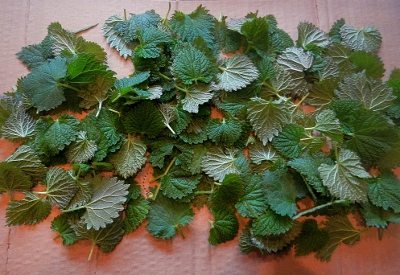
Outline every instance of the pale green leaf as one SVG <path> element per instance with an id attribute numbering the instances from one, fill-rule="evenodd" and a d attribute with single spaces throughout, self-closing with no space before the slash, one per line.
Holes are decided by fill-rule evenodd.
<path id="1" fill-rule="evenodd" d="M 125 21 L 123 17 L 119 15 L 114 15 L 106 19 L 106 20 L 103 26 L 103 34 L 106 39 L 107 43 L 109 43 L 110 47 L 115 49 L 119 52 L 120 56 L 125 57 L 123 58 L 127 59 L 127 57 L 132 55 L 132 50 L 129 45 L 125 42 L 122 36 L 117 32 L 115 28 L 114 28 L 116 24 L 121 23 Z"/>
<path id="2" fill-rule="evenodd" d="M 75 195 L 78 190 L 78 187 L 72 177 L 68 172 L 61 168 L 52 168 L 48 170 L 44 181 L 46 185 L 46 190 L 41 192 L 43 192 L 46 194 L 46 201 L 57 206 L 61 209 L 65 209 L 69 204 L 71 200 Z"/>
<path id="3" fill-rule="evenodd" d="M 213 92 L 214 86 L 212 85 L 196 85 L 186 89 L 186 93 L 184 93 L 184 98 L 181 99 L 182 106 L 183 110 L 187 111 L 191 113 L 198 113 L 199 111 L 199 106 L 203 104 L 208 102 L 213 96 L 212 90 Z"/>
<path id="4" fill-rule="evenodd" d="M 260 141 L 256 141 L 255 145 L 250 147 L 249 152 L 249 156 L 252 162 L 253 162 L 258 165 L 262 163 L 264 161 L 268 161 L 272 162 L 278 159 L 278 155 L 276 151 L 273 147 L 271 143 L 266 144 L 268 145 L 263 145 Z"/>
<path id="5" fill-rule="evenodd" d="M 33 183 L 28 175 L 23 172 L 16 164 L 12 163 L 4 162 L 0 162 L 0 194 L 4 192 L 10 192 L 14 190 L 29 190 L 33 185 Z"/>
<path id="6" fill-rule="evenodd" d="M 361 165 L 360 159 L 354 152 L 345 149 L 341 149 L 336 160 L 336 164 L 332 165 L 322 163 L 318 169 L 324 185 L 328 188 L 332 196 L 342 199 L 344 199 L 355 202 L 363 202 L 367 201 L 367 190 L 368 186 L 365 179 L 371 177 Z"/>
<path id="7" fill-rule="evenodd" d="M 309 49 L 306 47 L 311 44 L 314 45 L 321 47 L 325 47 L 329 45 L 331 43 L 328 34 L 325 33 L 316 27 L 316 26 L 309 22 L 300 22 L 298 26 L 297 27 L 298 33 L 298 37 L 297 44 L 305 49 Z"/>
<path id="8" fill-rule="evenodd" d="M 21 107 L 10 115 L 1 128 L 1 130 L 3 137 L 11 141 L 28 138 L 32 138 L 35 134 L 36 120 L 26 113 L 24 109 Z"/>
<path id="9" fill-rule="evenodd" d="M 390 208 L 394 210 L 395 214 L 400 212 L 400 181 L 395 174 L 391 173 L 393 172 L 383 171 L 379 178 L 374 178 L 368 181 L 369 185 L 368 186 L 368 198 L 370 199 L 371 203 L 386 210 Z"/>
<path id="10" fill-rule="evenodd" d="M 208 152 L 203 158 L 202 169 L 205 173 L 213 178 L 217 181 L 222 182 L 226 175 L 230 174 L 239 173 L 239 171 L 235 163 L 237 159 L 237 152 L 233 150 L 227 150 L 225 151 L 218 147 L 218 150 L 214 152 Z"/>
<path id="11" fill-rule="evenodd" d="M 349 46 L 353 50 L 358 51 L 362 50 L 370 52 L 377 52 L 381 45 L 382 39 L 380 32 L 374 27 L 365 27 L 360 29 L 356 29 L 348 25 L 344 24 L 340 29 L 340 34 L 342 39 L 342 43 Z"/>
<path id="12" fill-rule="evenodd" d="M 97 146 L 95 141 L 89 140 L 86 134 L 86 132 L 82 131 L 81 130 L 78 134 L 76 141 L 74 141 L 68 149 L 67 154 L 67 158 L 68 162 L 73 163 L 84 163 L 93 158 L 97 150 Z"/>
<path id="13" fill-rule="evenodd" d="M 341 142 L 343 139 L 343 134 L 340 122 L 336 117 L 334 112 L 331 110 L 324 110 L 320 112 L 319 112 L 315 118 L 316 124 L 314 127 L 314 129 L 320 132 L 334 140 Z"/>
<path id="14" fill-rule="evenodd" d="M 289 47 L 291 48 L 287 48 L 278 58 L 276 62 L 285 68 L 291 70 L 295 71 L 302 72 L 308 69 L 312 66 L 314 58 L 312 54 L 310 52 L 306 52 L 301 48 L 293 47 Z"/>

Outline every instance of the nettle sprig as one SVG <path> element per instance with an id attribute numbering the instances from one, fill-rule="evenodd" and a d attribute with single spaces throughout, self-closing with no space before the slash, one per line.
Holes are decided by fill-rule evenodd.
<path id="1" fill-rule="evenodd" d="M 0 165 L 0 192 L 9 194 L 10 200 L 6 212 L 6 225 L 36 224 L 47 218 L 54 207 L 61 212 L 51 223 L 52 230 L 57 231 L 64 245 L 70 245 L 81 239 L 89 239 L 104 252 L 112 251 L 122 238 L 145 222 L 149 233 L 157 238 L 170 239 L 178 233 L 184 238 L 184 227 L 189 225 L 195 214 L 194 208 L 208 207 L 211 214 L 209 243 L 215 245 L 230 241 L 240 234 L 239 245 L 244 254 L 257 249 L 262 253 L 274 253 L 294 247 L 296 255 L 315 254 L 321 261 L 328 261 L 336 247 L 342 243 L 353 244 L 359 240 L 363 229 L 353 225 L 351 217 L 363 218 L 366 227 L 376 227 L 382 233 L 389 223 L 400 222 L 400 182 L 392 170 L 399 165 L 400 141 L 400 69 L 394 69 L 387 81 L 382 81 L 385 70 L 377 52 L 381 44 L 381 34 L 373 27 L 355 29 L 339 19 L 327 34 L 309 22 L 299 22 L 297 40 L 293 41 L 278 25 L 273 15 L 261 16 L 251 13 L 240 19 L 214 18 L 204 7 L 200 6 L 189 15 L 176 10 L 169 19 L 150 11 L 141 14 L 113 15 L 103 25 L 105 39 L 123 58 L 132 60 L 135 70 L 129 77 L 120 79 L 108 68 L 105 51 L 97 44 L 87 41 L 76 33 L 63 29 L 59 23 L 50 23 L 47 36 L 38 44 L 25 47 L 16 55 L 31 71 L 18 81 L 16 90 L 0 97 L 0 136 L 21 146 Z M 153 171 L 153 179 L 145 189 L 134 179 L 144 168 Z M 239 229 L 241 219 L 248 222 L 245 228 Z"/>

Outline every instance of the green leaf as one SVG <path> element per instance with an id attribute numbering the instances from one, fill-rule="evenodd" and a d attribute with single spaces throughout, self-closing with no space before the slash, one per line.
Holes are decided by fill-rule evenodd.
<path id="1" fill-rule="evenodd" d="M 341 142 L 343 139 L 343 134 L 340 122 L 336 117 L 334 112 L 331 110 L 323 110 L 317 114 L 316 119 L 315 117 L 316 123 L 314 129 L 320 132 L 329 137 L 333 140 Z"/>
<path id="2" fill-rule="evenodd" d="M 275 211 L 278 215 L 293 217 L 297 212 L 297 204 L 296 206 L 297 191 L 292 176 L 288 173 L 287 169 L 279 169 L 274 171 L 267 171 L 263 176 L 263 181 L 264 191 L 266 198 L 266 202 L 270 205 L 271 209 Z"/>
<path id="3" fill-rule="evenodd" d="M 342 242 L 349 245 L 352 245 L 357 242 L 360 238 L 360 231 L 354 228 L 347 216 L 333 216 L 328 218 L 328 222 L 325 223 L 329 236 L 330 237 L 328 243 L 317 252 L 316 257 L 322 261 L 329 261 L 334 251 Z"/>
<path id="4" fill-rule="evenodd" d="M 290 158 L 294 158 L 299 156 L 302 151 L 302 147 L 300 143 L 301 138 L 305 131 L 303 127 L 296 124 L 290 124 L 285 127 L 279 135 L 273 139 L 272 143 L 275 149 L 280 152 L 284 156 Z"/>
<path id="5" fill-rule="evenodd" d="M 81 130 L 78 134 L 77 139 L 76 141 L 72 143 L 67 152 L 67 158 L 68 162 L 73 163 L 84 163 L 93 158 L 97 150 L 97 146 L 95 141 L 89 140 L 86 134 L 86 132 L 82 131 Z"/>
<path id="6" fill-rule="evenodd" d="M 75 226 L 73 228 L 78 239 L 84 239 L 91 240 L 93 244 L 99 246 L 102 252 L 106 253 L 113 251 L 118 244 L 119 244 L 122 239 L 124 232 L 122 219 L 118 218 L 109 224 L 105 227 L 97 230 L 93 228 L 87 228 L 84 222 L 81 221 Z"/>
<path id="7" fill-rule="evenodd" d="M 215 76 L 216 70 L 216 66 L 215 61 L 209 59 L 209 57 L 202 51 L 195 47 L 190 44 L 188 44 L 178 49 L 171 68 L 173 74 L 185 84 L 189 85 L 193 83 L 197 84 L 199 80 L 200 81 L 205 83 L 209 83 Z"/>
<path id="8" fill-rule="evenodd" d="M 46 174 L 47 170 L 45 166 L 32 148 L 26 145 L 21 145 L 12 155 L 8 157 L 5 161 L 14 165 L 22 170 L 26 174 L 30 176 L 35 180 L 41 180 L 44 176 Z"/>
<path id="9" fill-rule="evenodd" d="M 51 223 L 51 228 L 53 231 L 57 231 L 62 239 L 62 241 L 63 245 L 67 246 L 72 244 L 76 242 L 77 241 L 77 237 L 75 233 L 75 232 L 71 226 L 70 222 L 67 215 L 65 214 L 61 214 L 54 218 Z"/>
<path id="10" fill-rule="evenodd" d="M 263 181 L 261 177 L 257 175 L 253 175 L 250 181 L 244 184 L 243 194 L 235 205 L 235 207 L 240 215 L 244 217 L 256 218 L 256 217 L 261 215 L 268 207 L 265 201 L 264 191 L 263 186 Z"/>
<path id="11" fill-rule="evenodd" d="M 268 211 L 259 217 L 253 220 L 253 230 L 254 234 L 259 236 L 276 235 L 285 233 L 290 230 L 293 225 L 294 221 L 293 219 L 287 216 L 282 216 L 277 214 L 273 211 Z"/>
<path id="12" fill-rule="evenodd" d="M 237 174 L 227 174 L 221 184 L 213 195 L 211 200 L 212 204 L 216 206 L 225 205 L 233 205 L 242 197 L 243 193 L 243 181 L 241 177 Z"/>
<path id="13" fill-rule="evenodd" d="M 111 156 L 110 161 L 114 166 L 118 173 L 120 175 L 124 178 L 127 178 L 136 174 L 144 164 L 146 160 L 145 154 L 146 152 L 146 145 L 141 141 L 136 139 L 132 140 L 127 138 L 123 143 L 121 147 L 118 152 L 117 152 Z"/>
<path id="14" fill-rule="evenodd" d="M 250 48 L 252 48 L 256 50 L 266 51 L 268 48 L 268 44 L 265 42 L 269 40 L 269 25 L 265 19 L 266 18 L 255 18 L 251 20 L 244 22 L 241 27 L 241 33 L 245 36 Z"/>
<path id="15" fill-rule="evenodd" d="M 10 201 L 6 210 L 6 225 L 20 225 L 24 224 L 31 225 L 36 224 L 42 221 L 47 218 L 50 214 L 51 210 L 51 204 L 41 199 L 32 193 L 27 191 L 24 191 L 25 198 L 21 200 L 12 200 Z"/>
<path id="16" fill-rule="evenodd" d="M 278 159 L 278 155 L 276 151 L 273 147 L 271 143 L 269 143 L 265 146 L 260 142 L 256 141 L 254 146 L 251 146 L 249 150 L 249 156 L 251 161 L 258 165 L 265 161 L 272 162 Z"/>
<path id="17" fill-rule="evenodd" d="M 217 87 L 222 90 L 229 91 L 236 91 L 240 89 L 245 87 L 258 78 L 259 74 L 257 69 L 252 62 L 246 55 L 240 54 L 236 54 L 229 58 L 224 58 L 219 61 L 219 69 L 223 72 L 217 75 L 218 79 Z"/>
<path id="18" fill-rule="evenodd" d="M 341 34 L 340 36 L 340 31 L 341 27 L 345 24 L 345 20 L 342 18 L 340 19 L 339 19 L 335 22 L 333 24 L 330 30 L 329 35 L 332 41 L 332 42 L 341 43 L 342 41 Z"/>
<path id="19" fill-rule="evenodd" d="M 1 129 L 2 136 L 10 141 L 14 141 L 22 139 L 31 138 L 35 135 L 36 120 L 26 113 L 24 109 L 20 107 L 12 113 L 4 123 Z"/>
<path id="20" fill-rule="evenodd" d="M 75 208 L 81 207 L 82 205 L 86 205 L 91 199 L 93 195 L 94 191 L 93 184 L 85 179 L 81 180 L 82 179 L 75 179 L 75 182 L 78 188 L 74 196 L 71 200 L 68 206 L 68 208 L 74 209 Z"/>
<path id="21" fill-rule="evenodd" d="M 128 112 L 127 111 L 122 119 L 122 121 L 125 129 L 127 133 L 132 134 L 137 133 L 144 134 L 151 138 L 155 137 L 163 130 L 165 126 L 162 121 L 162 117 L 158 110 L 151 101 L 146 100 L 146 101 L 141 102 Z"/>
<path id="22" fill-rule="evenodd" d="M 380 32 L 374 27 L 366 27 L 358 30 L 353 27 L 343 24 L 340 30 L 340 34 L 342 39 L 342 43 L 349 46 L 353 50 L 358 51 L 377 52 L 380 47 L 382 39 Z"/>
<path id="23" fill-rule="evenodd" d="M 239 173 L 238 168 L 235 164 L 237 157 L 237 151 L 228 150 L 225 152 L 219 147 L 218 150 L 214 152 L 208 152 L 203 158 L 202 169 L 205 173 L 213 178 L 217 181 L 222 182 L 226 175 L 235 173 L 237 174 Z"/>
<path id="24" fill-rule="evenodd" d="M 208 240 L 211 245 L 215 246 L 222 243 L 232 240 L 237 236 L 239 228 L 239 224 L 234 211 L 230 208 L 220 207 L 222 208 L 212 208 L 211 210 L 213 217 L 214 215 L 214 220 L 209 222 L 211 223 L 210 234 Z"/>
<path id="25" fill-rule="evenodd" d="M 300 235 L 296 239 L 296 243 L 295 252 L 296 256 L 304 256 L 309 254 L 313 252 L 317 252 L 325 246 L 329 240 L 329 234 L 326 229 L 322 228 L 318 225 L 316 220 L 312 219 L 307 219 L 302 223 L 302 227 Z"/>
<path id="26" fill-rule="evenodd" d="M 46 201 L 57 206 L 61 209 L 65 209 L 69 204 L 71 200 L 75 195 L 78 189 L 78 187 L 74 180 L 68 172 L 61 168 L 52 168 L 48 170 L 44 181 L 46 185 L 46 190 L 41 192 L 46 193 Z"/>
<path id="27" fill-rule="evenodd" d="M 214 85 L 196 85 L 196 86 L 189 87 L 191 88 L 185 90 L 184 97 L 181 101 L 182 105 L 182 109 L 191 113 L 198 113 L 199 111 L 199 105 L 201 105 L 208 102 L 213 96 Z"/>
<path id="28" fill-rule="evenodd" d="M 360 159 L 354 152 L 346 149 L 341 149 L 336 160 L 336 164 L 332 165 L 322 163 L 318 169 L 318 170 L 325 186 L 329 189 L 331 195 L 343 199 L 349 200 L 355 202 L 365 202 L 367 199 L 367 189 L 368 187 L 365 179 L 370 177 L 366 170 L 361 166 Z"/>
<path id="29" fill-rule="evenodd" d="M 147 221 L 148 223 L 146 227 L 149 230 L 150 234 L 158 238 L 166 239 L 170 239 L 175 235 L 177 230 L 181 235 L 183 234 L 180 226 L 184 226 L 189 224 L 189 222 L 193 219 L 194 213 L 190 206 L 190 203 L 180 203 L 166 197 L 159 193 L 156 200 L 151 202 L 148 216 Z"/>
<path id="30" fill-rule="evenodd" d="M 355 70 L 356 72 L 360 72 L 365 71 L 366 76 L 368 77 L 380 79 L 384 76 L 385 68 L 384 70 L 384 65 L 380 58 L 377 54 L 369 52 L 362 51 L 358 51 L 353 53 L 350 57 L 350 61 L 356 66 Z"/>
<path id="31" fill-rule="evenodd" d="M 44 44 L 40 43 L 41 44 L 37 44 L 26 46 L 27 47 L 22 47 L 21 51 L 16 54 L 19 60 L 26 65 L 29 70 L 33 70 L 32 69 L 41 65 L 47 62 L 47 58 L 48 59 L 52 57 L 52 53 L 51 49 L 49 50 Z"/>
<path id="32" fill-rule="evenodd" d="M 266 145 L 268 141 L 270 141 L 282 130 L 284 126 L 288 124 L 290 120 L 290 112 L 287 106 L 283 100 L 272 100 L 268 101 L 261 98 L 252 98 L 248 105 L 247 114 L 248 117 L 257 137 L 262 141 L 263 145 Z"/>
<path id="33" fill-rule="evenodd" d="M 215 25 L 215 18 L 207 12 L 209 11 L 204 8 L 201 4 L 196 10 L 189 14 L 185 14 L 179 11 L 175 11 L 172 17 L 169 22 L 169 25 L 174 33 L 179 37 L 181 41 L 193 42 L 196 38 L 201 37 L 206 42 L 209 47 L 212 47 L 214 42 L 213 30 Z"/>
<path id="34" fill-rule="evenodd" d="M 119 15 L 114 15 L 105 20 L 102 30 L 103 28 L 103 34 L 111 48 L 114 48 L 119 52 L 120 56 L 125 57 L 123 58 L 127 59 L 127 57 L 132 55 L 132 50 L 130 45 L 124 40 L 122 36 L 115 28 L 116 25 L 121 23 L 125 21 L 123 17 Z"/>
<path id="35" fill-rule="evenodd" d="M 273 88 L 273 92 L 283 95 L 290 93 L 294 91 L 299 92 L 296 90 L 301 90 L 305 83 L 304 76 L 302 72 L 287 70 L 287 69 L 280 65 L 275 65 L 275 74 L 271 77 L 270 81 Z"/>
<path id="36" fill-rule="evenodd" d="M 124 184 L 124 181 L 116 179 L 116 177 L 110 178 L 97 175 L 89 180 L 93 185 L 93 195 L 90 201 L 86 204 L 76 208 L 69 208 L 63 212 L 70 212 L 79 209 L 85 208 L 86 210 L 81 219 L 86 225 L 87 230 L 91 229 L 98 230 L 101 228 L 105 228 L 108 224 L 113 223 L 113 220 L 119 216 L 119 212 L 124 209 L 123 204 L 126 200 L 126 196 L 128 193 L 129 184 Z"/>
<path id="37" fill-rule="evenodd" d="M 163 31 L 153 27 L 151 27 L 138 32 L 137 34 L 140 42 L 139 46 L 135 48 L 135 55 L 144 58 L 155 58 L 160 56 L 163 50 L 163 44 L 167 44 L 172 42 L 172 39 L 169 34 Z"/>
<path id="38" fill-rule="evenodd" d="M 374 205 L 367 202 L 363 204 L 363 209 L 362 207 L 361 212 L 366 222 L 367 227 L 368 226 L 373 226 L 379 228 L 385 228 L 387 227 L 389 223 L 396 223 L 396 224 L 400 223 L 400 213 L 396 213 L 391 209 L 386 210 L 380 207 L 378 207 Z"/>
<path id="39" fill-rule="evenodd" d="M 335 92 L 335 95 L 341 100 L 357 100 L 361 102 L 365 108 L 375 111 L 384 111 L 388 109 L 391 105 L 395 97 L 392 95 L 392 91 L 387 84 L 382 82 L 381 80 L 375 79 L 370 78 L 365 75 L 365 71 L 360 73 L 354 74 L 344 78 Z"/>
<path id="40" fill-rule="evenodd" d="M 103 77 L 105 81 L 114 81 L 113 72 L 107 69 L 107 65 L 103 64 L 102 61 L 98 60 L 93 54 L 84 54 L 79 54 L 73 61 L 68 64 L 67 69 L 67 79 L 70 83 L 87 84 L 95 82 L 97 77 L 99 76 Z"/>
<path id="41" fill-rule="evenodd" d="M 170 198 L 175 199 L 181 199 L 192 193 L 199 183 L 202 175 L 196 175 L 192 176 L 189 174 L 184 172 L 177 169 L 178 170 L 173 170 L 163 177 L 162 177 L 160 182 L 162 191 L 164 195 Z"/>
<path id="42" fill-rule="evenodd" d="M 77 37 L 75 33 L 66 30 L 62 28 L 61 24 L 57 22 L 54 23 L 51 23 L 48 27 L 48 34 L 52 41 L 52 46 L 53 54 L 57 56 L 62 54 L 61 53 L 65 50 L 66 50 L 73 54 L 76 54 L 79 44 L 82 43 L 83 38 L 81 37 Z"/>
<path id="43" fill-rule="evenodd" d="M 140 195 L 138 198 L 129 201 L 126 206 L 124 224 L 125 234 L 127 234 L 133 231 L 139 227 L 139 226 L 144 220 L 146 218 L 150 208 L 149 203 L 144 197 Z"/>
<path id="44" fill-rule="evenodd" d="M 316 27 L 316 26 L 309 22 L 300 22 L 298 26 L 297 25 L 298 35 L 297 45 L 303 47 L 303 49 L 307 50 L 309 49 L 309 45 L 315 45 L 319 47 L 325 47 L 329 45 L 331 43 L 328 35 Z"/>
<path id="45" fill-rule="evenodd" d="M 10 192 L 14 190 L 24 190 L 28 191 L 33 185 L 31 178 L 20 169 L 16 164 L 12 163 L 4 162 L 0 162 L 0 194 L 4 192 Z"/>
<path id="46" fill-rule="evenodd" d="M 350 58 L 353 52 L 350 48 L 342 44 L 337 43 L 333 43 L 326 51 L 326 55 L 332 59 L 337 65 L 339 70 L 339 75 L 342 76 L 346 76 L 352 73 L 355 66 L 351 61 Z"/>
<path id="47" fill-rule="evenodd" d="M 359 102 L 353 101 L 337 101 L 332 104 L 332 108 L 335 112 L 342 125 L 344 133 L 347 134 L 349 138 L 346 143 L 347 148 L 356 152 L 361 157 L 363 161 L 370 163 L 376 161 L 391 149 L 398 141 L 399 137 L 395 128 L 392 123 L 390 123 L 386 117 L 372 110 L 364 109 Z"/>
<path id="48" fill-rule="evenodd" d="M 42 152 L 47 155 L 55 155 L 57 154 L 73 141 L 75 140 L 78 133 L 78 119 L 72 116 L 65 114 L 54 120 L 50 117 L 44 117 L 40 119 L 37 123 L 36 128 L 38 132 L 34 141 L 34 145 Z"/>
<path id="49" fill-rule="evenodd" d="M 277 63 L 282 66 L 286 69 L 294 71 L 302 72 L 308 69 L 312 66 L 314 59 L 310 52 L 304 52 L 304 50 L 300 48 L 294 47 L 290 47 L 285 50 L 277 59 Z"/>
<path id="50" fill-rule="evenodd" d="M 60 80 L 66 76 L 67 70 L 66 59 L 58 57 L 35 68 L 24 78 L 19 82 L 18 89 L 18 93 L 20 93 L 29 100 L 29 103 L 40 111 L 47 111 L 55 108 L 61 104 L 65 99 L 63 88 L 58 85 Z"/>
<path id="51" fill-rule="evenodd" d="M 238 140 L 240 136 L 242 131 L 241 124 L 238 120 L 234 119 L 223 119 L 222 121 L 219 119 L 211 119 L 204 130 L 207 131 L 208 138 L 210 139 L 218 145 L 221 144 L 226 144 L 227 146 L 231 146 Z"/>
<path id="52" fill-rule="evenodd" d="M 307 182 L 313 186 L 315 190 L 323 195 L 328 195 L 328 190 L 323 184 L 323 182 L 319 174 L 318 169 L 323 163 L 329 165 L 334 165 L 333 161 L 321 152 L 308 152 L 303 154 L 299 157 L 289 161 L 288 165 L 293 168 L 303 176 Z"/>
<path id="53" fill-rule="evenodd" d="M 380 178 L 373 178 L 367 182 L 369 183 L 368 187 L 368 197 L 372 203 L 376 206 L 381 207 L 385 210 L 388 210 L 390 207 L 396 213 L 400 213 L 400 181 L 394 173 L 390 171 L 383 171 L 380 176 Z"/>

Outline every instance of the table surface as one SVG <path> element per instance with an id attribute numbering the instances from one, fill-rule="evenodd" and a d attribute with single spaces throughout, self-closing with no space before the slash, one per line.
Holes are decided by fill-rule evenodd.
<path id="1" fill-rule="evenodd" d="M 54 209 L 50 217 L 38 225 L 13 227 L 0 226 L 0 274 L 176 274 L 255 274 L 400 274 L 400 225 L 390 225 L 384 236 L 383 240 L 379 241 L 377 230 L 371 229 L 361 235 L 361 241 L 352 246 L 342 245 L 335 252 L 330 262 L 323 263 L 311 256 L 295 258 L 293 249 L 284 255 L 261 255 L 255 252 L 245 255 L 239 251 L 237 239 L 214 248 L 207 243 L 210 214 L 206 208 L 196 211 L 195 219 L 184 230 L 185 240 L 178 236 L 168 241 L 159 240 L 152 237 L 143 226 L 125 237 L 112 253 L 105 254 L 96 249 L 91 262 L 86 260 L 92 244 L 84 241 L 69 247 L 63 247 L 59 239 L 53 240 L 56 235 L 50 228 L 50 221 L 59 213 Z M 383 41 L 379 54 L 385 65 L 387 78 L 393 68 L 400 65 L 400 0 L 363 0 L 359 1 L 339 0 L 332 1 L 314 0 L 291 1 L 275 0 L 190 1 L 112 0 L 107 1 L 71 0 L 67 1 L 53 0 L 1 0 L 0 5 L 0 81 L 0 94 L 11 90 L 17 79 L 29 73 L 14 55 L 24 46 L 40 42 L 47 33 L 47 26 L 52 22 L 60 22 L 65 29 L 76 30 L 97 23 L 102 24 L 110 15 L 123 14 L 124 9 L 131 13 L 140 13 L 153 9 L 160 14 L 166 14 L 169 1 L 173 9 L 189 13 L 202 3 L 216 17 L 221 13 L 231 18 L 240 18 L 251 12 L 258 10 L 259 15 L 273 14 L 277 18 L 278 26 L 288 32 L 293 39 L 297 39 L 297 26 L 300 21 L 311 22 L 324 31 L 328 31 L 333 23 L 343 17 L 347 24 L 359 28 L 373 25 L 382 33 Z M 133 65 L 119 57 L 118 53 L 108 47 L 102 35 L 101 26 L 97 27 L 82 34 L 85 39 L 99 43 L 106 49 L 110 68 L 118 73 L 118 78 L 127 76 L 133 72 Z M 0 140 L 0 162 L 14 151 L 17 146 L 4 140 Z M 5 211 L 8 201 L 7 195 L 0 195 L 0 224 L 5 225 Z"/>

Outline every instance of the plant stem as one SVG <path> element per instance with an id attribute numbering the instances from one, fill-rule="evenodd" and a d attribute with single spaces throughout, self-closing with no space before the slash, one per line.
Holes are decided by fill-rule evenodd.
<path id="1" fill-rule="evenodd" d="M 175 227 L 177 228 L 176 229 L 179 234 L 179 236 L 180 234 L 182 238 L 185 239 L 184 233 L 183 232 L 179 225 Z"/>
<path id="2" fill-rule="evenodd" d="M 160 72 L 158 73 L 159 75 L 160 76 L 166 80 L 171 81 L 171 78 Z"/>
<path id="3" fill-rule="evenodd" d="M 187 90 L 182 88 L 175 84 L 174 87 L 179 90 L 185 93 L 189 93 L 188 92 Z"/>
<path id="4" fill-rule="evenodd" d="M 57 83 L 57 87 L 58 86 L 66 88 L 73 90 L 77 92 L 80 92 L 80 90 L 67 84 L 61 83 Z"/>
<path id="5" fill-rule="evenodd" d="M 335 204 L 338 204 L 343 203 L 348 201 L 346 200 L 338 200 L 334 201 L 324 204 L 311 208 L 300 213 L 291 218 L 294 220 L 295 220 L 303 216 L 311 213 L 324 208 Z"/>
<path id="6" fill-rule="evenodd" d="M 164 173 L 156 177 L 149 182 L 151 183 L 158 180 L 159 179 L 167 175 L 169 171 L 174 163 L 176 159 L 176 156 L 175 156 L 170 163 L 164 172 Z M 160 189 L 161 185 L 161 183 L 159 183 L 153 196 L 151 199 L 155 200 Z"/>
<path id="7" fill-rule="evenodd" d="M 86 208 L 86 205 L 84 205 L 74 208 L 72 208 L 64 210 L 61 210 L 62 213 L 66 213 L 71 212 L 82 209 Z"/>
<path id="8" fill-rule="evenodd" d="M 211 194 L 212 194 L 216 191 L 212 190 L 206 190 L 202 191 L 196 191 L 192 194 L 196 196 L 196 195 Z"/>
<path id="9" fill-rule="evenodd" d="M 78 34 L 85 31 L 95 27 L 100 23 L 96 23 L 96 24 L 91 25 L 87 27 L 86 27 L 74 32 L 76 34 Z"/>
<path id="10" fill-rule="evenodd" d="M 88 261 L 90 261 L 94 251 L 95 245 L 95 244 L 92 240 L 92 244 L 90 252 L 88 257 Z"/>

